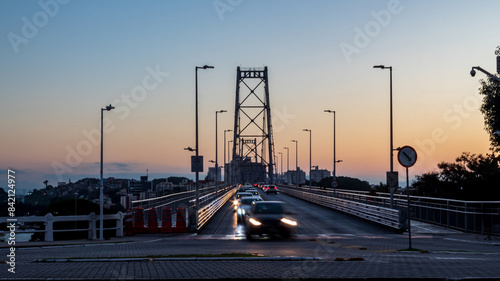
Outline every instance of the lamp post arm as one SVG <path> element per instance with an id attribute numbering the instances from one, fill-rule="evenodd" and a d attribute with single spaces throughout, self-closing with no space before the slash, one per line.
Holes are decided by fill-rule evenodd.
<path id="1" fill-rule="evenodd" d="M 475 71 L 474 71 L 475 69 L 480 71 L 482 72 L 491 78 L 498 82 L 500 82 L 500 78 L 490 73 L 479 66 L 475 66 L 477 67 L 472 67 L 471 74 L 473 76 L 475 75 Z"/>

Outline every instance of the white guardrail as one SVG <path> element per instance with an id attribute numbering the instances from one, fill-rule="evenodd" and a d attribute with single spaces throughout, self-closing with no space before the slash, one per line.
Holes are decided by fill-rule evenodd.
<path id="1" fill-rule="evenodd" d="M 398 231 L 402 231 L 406 229 L 406 224 L 400 210 L 387 208 L 338 198 L 334 197 L 295 190 L 292 188 L 281 186 L 279 188 L 280 192 L 320 205 L 340 211 L 354 216 L 380 224 L 381 224 Z"/>
<path id="2" fill-rule="evenodd" d="M 49 212 L 46 216 L 32 216 L 16 217 L 16 223 L 26 223 L 43 222 L 45 226 L 45 229 L 39 230 L 30 230 L 25 232 L 41 232 L 45 233 L 45 241 L 54 241 L 54 232 L 88 231 L 88 239 L 92 240 L 97 238 L 97 230 L 100 228 L 95 225 L 99 220 L 99 216 L 92 212 L 90 215 L 68 216 L 54 216 Z M 111 214 L 103 215 L 104 220 L 116 220 L 116 227 L 108 228 L 104 228 L 104 230 L 115 229 L 117 237 L 123 237 L 124 232 L 123 221 L 124 215 L 120 211 L 116 214 Z M 67 222 L 69 221 L 88 221 L 88 228 L 82 229 L 54 229 L 53 224 L 59 222 Z M 0 217 L 0 223 L 4 223 L 13 218 L 9 217 Z"/>
<path id="3" fill-rule="evenodd" d="M 197 211 L 198 221 L 198 223 L 196 227 L 197 230 L 200 230 L 216 213 L 229 199 L 233 197 L 237 190 L 238 189 L 234 188 L 230 190 L 227 193 L 213 201 L 206 206 Z"/>

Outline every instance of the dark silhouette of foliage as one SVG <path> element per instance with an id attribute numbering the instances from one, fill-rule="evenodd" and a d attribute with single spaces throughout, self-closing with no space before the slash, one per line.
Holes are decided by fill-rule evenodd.
<path id="1" fill-rule="evenodd" d="M 470 200 L 491 201 L 500 200 L 499 192 L 500 188 L 500 176 L 499 157 L 496 157 L 491 154 L 485 155 L 479 155 L 468 153 L 464 153 L 457 158 L 454 163 L 443 162 L 438 164 L 439 171 L 427 173 L 416 177 L 416 179 L 412 186 L 416 189 L 417 195 L 435 197 L 465 200 L 472 201 Z"/>
<path id="2" fill-rule="evenodd" d="M 492 150 L 500 153 L 500 135 L 494 133 L 500 131 L 500 83 L 490 78 L 486 80 L 481 80 L 481 87 L 478 92 L 483 96 L 483 103 L 480 109 L 481 113 L 484 115 L 485 129 L 488 132 Z"/>
<path id="3" fill-rule="evenodd" d="M 389 193 L 390 191 L 387 185 L 388 184 L 385 184 L 381 182 L 377 185 L 376 184 L 372 190 L 375 192 L 385 193 Z"/>
<path id="4" fill-rule="evenodd" d="M 359 179 L 350 177 L 340 176 L 341 177 L 337 177 L 338 187 L 338 189 L 345 189 L 354 190 L 365 191 L 369 191 L 371 190 L 371 186 L 370 185 L 367 181 L 363 181 Z M 331 182 L 332 184 L 333 177 L 329 177 L 322 179 L 318 184 L 319 187 L 328 188 L 332 188 Z"/>
<path id="5" fill-rule="evenodd" d="M 54 215 L 62 216 L 75 215 L 75 199 L 66 199 L 58 201 L 51 204 L 47 207 L 42 215 L 44 215 L 48 213 L 52 213 Z M 76 202 L 77 211 L 77 215 L 88 215 L 92 212 L 99 215 L 99 205 L 88 200 L 82 199 L 77 199 Z M 105 214 L 111 213 L 106 209 L 103 210 Z"/>

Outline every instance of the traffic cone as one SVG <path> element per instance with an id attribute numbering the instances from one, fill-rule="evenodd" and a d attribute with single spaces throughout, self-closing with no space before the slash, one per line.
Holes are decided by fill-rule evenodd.
<path id="1" fill-rule="evenodd" d="M 137 206 L 139 207 L 136 207 L 133 214 L 134 220 L 134 224 L 133 229 L 134 233 L 142 233 L 146 232 L 146 229 L 144 225 L 144 210 L 141 206 Z"/>
<path id="2" fill-rule="evenodd" d="M 185 208 L 181 207 L 178 207 L 177 209 L 176 222 L 176 226 L 174 230 L 174 232 L 179 233 L 187 232 L 186 219 L 186 213 Z"/>
<path id="3" fill-rule="evenodd" d="M 172 226 L 171 207 L 163 207 L 162 210 L 162 225 L 160 231 L 162 233 L 170 233 L 173 231 Z"/>
<path id="4" fill-rule="evenodd" d="M 159 231 L 158 226 L 157 213 L 156 208 L 152 207 L 154 208 L 149 209 L 148 212 L 148 221 L 147 232 L 150 233 L 158 233 Z"/>

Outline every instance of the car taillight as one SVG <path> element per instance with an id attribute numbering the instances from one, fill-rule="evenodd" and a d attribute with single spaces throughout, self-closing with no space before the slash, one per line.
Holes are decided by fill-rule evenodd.
<path id="1" fill-rule="evenodd" d="M 277 187 L 274 187 L 274 189 L 277 189 Z"/>

